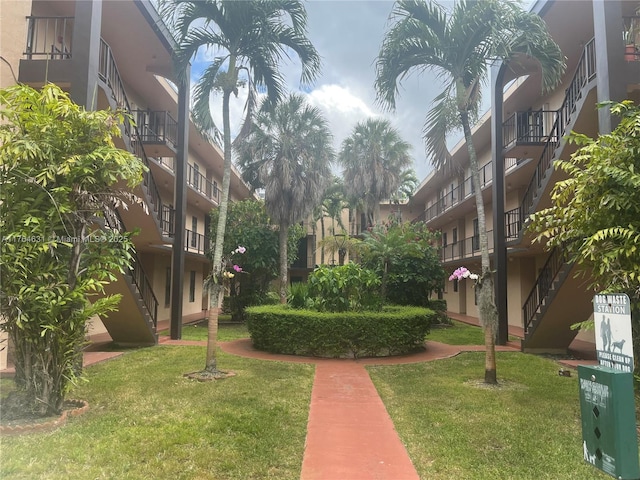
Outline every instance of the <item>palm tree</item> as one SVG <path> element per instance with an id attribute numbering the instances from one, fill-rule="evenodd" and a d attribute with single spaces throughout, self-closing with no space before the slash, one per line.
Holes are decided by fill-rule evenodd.
<path id="1" fill-rule="evenodd" d="M 434 105 L 427 115 L 425 126 L 425 137 L 427 149 L 436 168 L 445 166 L 450 156 L 445 143 L 446 136 L 453 128 L 462 128 L 467 146 L 475 196 L 480 237 L 481 265 L 482 271 L 477 285 L 480 320 L 484 326 L 487 351 L 485 366 L 485 383 L 497 383 L 495 360 L 495 333 L 497 325 L 497 311 L 494 298 L 493 278 L 490 265 L 487 234 L 478 163 L 471 132 L 471 121 L 477 115 L 480 104 L 481 87 L 487 79 L 487 64 L 499 60 L 515 62 L 520 54 L 536 59 L 541 66 L 543 90 L 553 88 L 560 80 L 565 68 L 564 58 L 560 49 L 550 36 L 540 16 L 523 11 L 517 3 L 505 0 L 457 1 L 450 12 L 438 4 L 415 0 L 402 0 L 397 2 L 392 13 L 395 23 L 386 34 L 376 63 L 377 73 L 375 84 L 379 102 L 393 110 L 400 80 L 414 71 L 434 70 L 447 83 L 443 92 L 435 98 Z"/>
<path id="2" fill-rule="evenodd" d="M 320 219 L 322 228 L 322 235 L 321 242 L 325 239 L 324 218 L 328 216 L 331 220 L 331 235 L 335 236 L 338 232 L 336 230 L 336 220 L 343 233 L 346 229 L 342 219 L 342 212 L 346 205 L 344 191 L 344 186 L 342 179 L 334 176 L 330 184 L 325 191 L 322 201 L 322 218 Z M 335 250 L 331 250 L 332 258 L 332 263 L 335 259 Z M 324 254 L 325 250 L 323 247 L 322 252 L 322 263 L 324 263 Z"/>
<path id="3" fill-rule="evenodd" d="M 238 145 L 239 163 L 244 170 L 257 172 L 257 179 L 265 189 L 265 201 L 268 213 L 279 226 L 280 284 L 280 302 L 286 304 L 288 279 L 287 244 L 287 233 L 289 226 L 306 219 L 313 209 L 321 200 L 331 176 L 331 163 L 335 155 L 331 146 L 332 138 L 327 123 L 319 109 L 309 106 L 301 95 L 293 94 L 272 108 L 265 102 L 257 114 L 248 136 Z"/>
<path id="4" fill-rule="evenodd" d="M 392 193 L 389 201 L 398 207 L 395 216 L 398 221 L 402 221 L 401 214 L 400 204 L 409 201 L 415 192 L 420 183 L 413 169 L 406 169 L 400 173 L 400 184 L 396 191 Z"/>
<path id="5" fill-rule="evenodd" d="M 306 10 L 300 0 L 263 0 L 241 1 L 207 0 L 164 0 L 161 9 L 169 24 L 174 26 L 178 39 L 179 47 L 176 53 L 176 72 L 185 72 L 190 61 L 202 49 L 213 51 L 216 56 L 204 71 L 194 88 L 193 116 L 200 129 L 206 132 L 216 132 L 209 105 L 211 95 L 219 91 L 222 95 L 224 170 L 212 266 L 210 294 L 211 302 L 205 372 L 214 377 L 221 374 L 217 368 L 216 352 L 219 296 L 221 291 L 220 274 L 228 205 L 231 170 L 231 137 L 229 112 L 231 95 L 238 96 L 238 89 L 248 82 L 249 94 L 247 102 L 248 119 L 252 112 L 255 101 L 255 88 L 265 89 L 268 104 L 272 105 L 281 99 L 284 89 L 284 81 L 278 69 L 281 58 L 290 58 L 294 52 L 302 63 L 301 82 L 310 83 L 320 71 L 320 57 L 306 36 Z M 245 122 L 240 136 L 247 132 L 249 124 Z"/>
<path id="6" fill-rule="evenodd" d="M 399 132 L 387 120 L 371 118 L 363 122 L 359 122 L 355 127 L 352 134 L 344 140 L 339 157 L 340 162 L 344 168 L 343 174 L 348 196 L 362 198 L 369 225 L 373 225 L 380 221 L 380 202 L 390 197 L 400 184 L 400 172 L 411 165 L 412 159 L 409 153 L 411 147 L 409 143 L 401 139 Z"/>

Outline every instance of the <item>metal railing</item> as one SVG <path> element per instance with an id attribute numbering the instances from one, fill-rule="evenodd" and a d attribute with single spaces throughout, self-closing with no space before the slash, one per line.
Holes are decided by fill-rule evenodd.
<path id="1" fill-rule="evenodd" d="M 28 60 L 37 59 L 63 60 L 72 58 L 72 42 L 74 22 L 74 17 L 41 17 L 27 16 L 27 37 L 26 46 L 24 54 Z"/>
<path id="2" fill-rule="evenodd" d="M 185 250 L 189 252 L 195 252 L 204 255 L 210 251 L 212 247 L 212 243 L 208 236 L 195 232 L 191 230 L 187 229 L 186 234 Z"/>
<path id="3" fill-rule="evenodd" d="M 152 210 L 154 216 L 159 223 L 161 220 L 161 198 L 155 181 L 151 172 L 148 158 L 145 151 L 136 125 L 128 118 L 124 123 L 125 136 L 129 139 L 132 152 L 148 167 L 146 172 L 143 175 L 143 186 Z M 129 102 L 114 58 L 108 44 L 101 39 L 100 45 L 99 66 L 99 78 L 109 87 L 112 96 L 117 106 L 123 109 L 130 115 L 132 115 L 132 110 Z"/>
<path id="4" fill-rule="evenodd" d="M 555 158 L 555 152 L 563 137 L 581 98 L 583 94 L 583 88 L 596 76 L 595 61 L 595 43 L 593 38 L 585 46 L 572 80 L 568 88 L 562 105 L 557 112 L 555 120 L 531 180 L 525 192 L 520 207 L 521 219 L 526 219 L 532 212 L 535 200 L 542 186 L 543 181 Z"/>
<path id="5" fill-rule="evenodd" d="M 541 110 L 516 112 L 507 118 L 503 124 L 503 148 L 507 148 L 518 143 L 542 143 L 548 140 L 551 133 L 550 129 L 555 122 L 555 118 L 558 113 L 556 110 Z"/>
<path id="6" fill-rule="evenodd" d="M 466 258 L 474 257 L 480 255 L 480 238 L 479 233 L 461 240 L 440 247 L 441 262 L 453 261 Z M 494 248 L 493 229 L 487 232 L 489 248 L 490 253 Z"/>
<path id="7" fill-rule="evenodd" d="M 187 164 L 187 184 L 211 200 L 219 203 L 219 190 L 217 182 L 213 182 L 208 179 L 191 164 Z"/>
<path id="8" fill-rule="evenodd" d="M 141 298 L 152 321 L 154 332 L 157 328 L 158 301 L 155 295 L 150 281 L 143 268 L 140 260 L 135 251 L 130 252 L 132 259 L 132 263 L 128 270 L 129 275 Z M 116 208 L 103 212 L 106 224 L 111 228 L 121 233 L 124 232 L 124 224 Z"/>
<path id="9" fill-rule="evenodd" d="M 132 113 L 134 116 L 141 141 L 148 143 L 168 143 L 174 150 L 177 146 L 178 122 L 166 111 L 134 110 Z"/>
<path id="10" fill-rule="evenodd" d="M 411 221 L 414 223 L 420 221 L 427 222 L 437 217 L 450 208 L 462 202 L 475 193 L 471 175 L 452 190 L 448 192 L 439 198 L 436 203 L 426 208 L 422 214 Z M 480 168 L 480 179 L 482 188 L 486 187 L 492 180 L 492 161 Z"/>
<path id="11" fill-rule="evenodd" d="M 539 309 L 543 304 L 545 299 L 549 294 L 552 288 L 554 282 L 563 265 L 567 264 L 568 258 L 565 249 L 556 246 L 552 251 L 541 271 L 534 285 L 523 306 L 523 314 L 525 334 L 528 333 L 534 321 Z"/>

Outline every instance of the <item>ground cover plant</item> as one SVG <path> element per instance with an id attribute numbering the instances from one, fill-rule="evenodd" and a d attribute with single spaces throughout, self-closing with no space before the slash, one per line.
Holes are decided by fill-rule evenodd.
<path id="1" fill-rule="evenodd" d="M 554 479 L 610 479 L 583 461 L 580 413 L 577 378 L 558 376 L 558 364 L 548 359 L 519 353 L 498 353 L 502 373 L 499 386 L 487 386 L 478 375 L 478 367 L 483 361 L 483 353 L 462 353 L 451 359 L 409 365 L 368 367 L 370 375 L 421 478 L 434 480 L 458 478 L 467 480 L 514 479 L 523 480 Z"/>
<path id="2" fill-rule="evenodd" d="M 463 323 L 455 320 L 452 320 L 450 325 L 445 325 L 439 328 L 433 328 L 429 334 L 426 340 L 434 341 L 451 345 L 481 345 L 484 341 L 484 333 L 480 327 Z"/>
<path id="3" fill-rule="evenodd" d="M 87 479 L 91 478 L 146 479 L 204 479 L 229 480 L 298 479 L 300 474 L 314 366 L 261 361 L 219 354 L 227 366 L 237 373 L 237 377 L 215 382 L 197 382 L 183 378 L 182 374 L 200 364 L 204 347 L 176 347 L 161 346 L 130 352 L 119 358 L 86 369 L 89 382 L 71 391 L 71 397 L 87 399 L 91 409 L 53 432 L 3 438 L 0 478 L 23 479 Z M 45 439 L 48 448 L 41 448 Z"/>

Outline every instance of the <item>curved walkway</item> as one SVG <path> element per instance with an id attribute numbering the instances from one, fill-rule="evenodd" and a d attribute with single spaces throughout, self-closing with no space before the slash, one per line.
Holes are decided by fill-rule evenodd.
<path id="1" fill-rule="evenodd" d="M 265 353 L 254 349 L 250 338 L 220 343 L 221 349 L 227 353 L 256 359 L 315 364 L 316 368 L 311 397 L 309 416 L 301 476 L 301 480 L 420 480 L 418 475 L 376 389 L 363 365 L 402 364 L 421 362 L 452 357 L 464 351 L 483 351 L 485 346 L 454 346 L 428 341 L 423 352 L 395 357 L 352 359 L 327 359 Z M 519 351 L 512 347 L 496 347 L 501 351 Z"/>

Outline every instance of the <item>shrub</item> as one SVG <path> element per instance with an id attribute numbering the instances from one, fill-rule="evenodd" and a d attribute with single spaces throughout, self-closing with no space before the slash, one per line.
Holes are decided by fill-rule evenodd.
<path id="1" fill-rule="evenodd" d="M 312 299 L 314 308 L 320 311 L 337 312 L 369 310 L 375 310 L 381 308 L 381 299 L 378 293 L 380 281 L 375 272 L 366 269 L 354 263 L 350 263 L 342 266 L 332 267 L 324 266 L 318 267 L 308 278 L 308 296 Z"/>
<path id="2" fill-rule="evenodd" d="M 283 305 L 250 307 L 246 310 L 248 327 L 255 348 L 274 353 L 328 357 L 352 357 L 396 355 L 409 353 L 421 347 L 436 315 L 432 310 L 418 307 L 387 307 L 379 312 L 319 312 L 310 310 L 294 309 Z"/>

